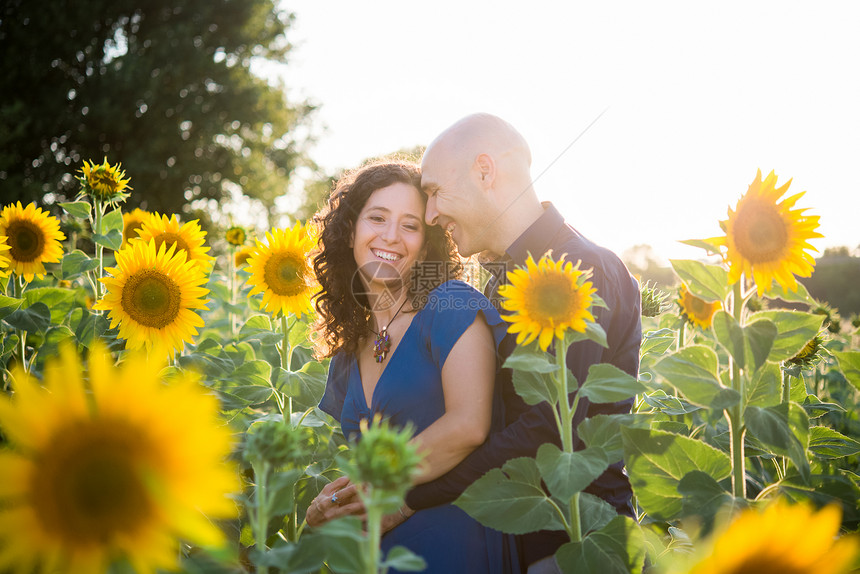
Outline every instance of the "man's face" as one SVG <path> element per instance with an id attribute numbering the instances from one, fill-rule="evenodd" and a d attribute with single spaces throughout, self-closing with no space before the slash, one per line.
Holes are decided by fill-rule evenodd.
<path id="1" fill-rule="evenodd" d="M 425 214 L 425 222 L 429 225 L 438 225 L 450 233 L 457 246 L 460 255 L 466 257 L 484 250 L 484 233 L 486 225 L 479 206 L 481 191 L 471 179 L 468 170 L 460 169 L 450 160 L 431 153 L 425 156 L 422 166 L 422 191 L 428 196 Z"/>

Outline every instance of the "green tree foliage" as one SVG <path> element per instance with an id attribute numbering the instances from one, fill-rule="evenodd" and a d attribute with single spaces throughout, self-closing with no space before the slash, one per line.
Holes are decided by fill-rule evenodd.
<path id="1" fill-rule="evenodd" d="M 847 247 L 827 249 L 822 256 L 816 260 L 816 266 L 812 276 L 801 280 L 811 296 L 820 301 L 825 301 L 839 310 L 840 314 L 846 317 L 852 314 L 860 313 L 860 291 L 857 287 L 860 282 L 860 257 L 851 256 Z"/>
<path id="2" fill-rule="evenodd" d="M 278 8 L 276 0 L 9 0 L 0 4 L 0 48 L 5 64 L 0 83 L 0 197 L 4 203 L 44 198 L 46 202 L 69 200 L 78 191 L 73 176 L 84 160 L 122 162 L 135 188 L 128 205 L 167 213 L 188 211 L 187 203 L 196 199 L 219 200 L 236 191 L 262 202 L 271 212 L 274 199 L 284 193 L 290 176 L 302 160 L 307 138 L 294 135 L 308 122 L 313 109 L 307 102 L 288 103 L 282 86 L 271 84 L 251 72 L 256 66 L 285 64 L 291 47 L 286 37 L 294 16 Z"/>

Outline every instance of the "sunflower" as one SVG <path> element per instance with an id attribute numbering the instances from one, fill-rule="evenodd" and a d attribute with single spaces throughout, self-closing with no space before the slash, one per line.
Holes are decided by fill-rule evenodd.
<path id="1" fill-rule="evenodd" d="M 231 431 L 218 420 L 218 401 L 188 374 L 164 385 L 158 374 L 163 365 L 138 354 L 130 354 L 118 369 L 109 354 L 98 343 L 90 353 L 88 374 L 83 373 L 75 347 L 67 345 L 45 370 L 45 387 L 19 369 L 13 379 L 14 397 L 0 396 L 0 424 L 12 447 L 0 451 L 0 494 L 5 502 L 0 509 L 0 571 L 93 573 L 107 571 L 111 561 L 122 557 L 139 572 L 178 568 L 179 540 L 201 546 L 218 546 L 224 542 L 224 535 L 210 520 L 236 518 L 237 508 L 227 495 L 240 489 L 237 472 L 225 462 L 232 448 Z"/>
<path id="2" fill-rule="evenodd" d="M 246 264 L 254 252 L 254 247 L 244 247 L 236 251 L 234 255 L 234 263 L 237 269 L 238 268 Z"/>
<path id="3" fill-rule="evenodd" d="M 824 236 L 816 231 L 819 225 L 819 216 L 804 215 L 805 209 L 793 209 L 795 203 L 805 192 L 799 193 L 780 201 L 790 185 L 791 180 L 776 189 L 777 176 L 772 172 L 762 182 L 760 169 L 755 179 L 744 196 L 739 201 L 735 210 L 729 209 L 727 220 L 719 222 L 727 236 L 708 239 L 711 244 L 726 248 L 725 257 L 729 264 L 729 282 L 735 284 L 743 274 L 754 279 L 759 297 L 769 290 L 774 280 L 786 290 L 797 291 L 796 277 L 810 277 L 816 261 L 808 251 L 818 251 L 807 241 Z"/>
<path id="4" fill-rule="evenodd" d="M 169 219 L 166 215 L 152 214 L 150 218 L 142 224 L 138 232 L 139 238 L 145 241 L 155 240 L 157 248 L 164 244 L 169 247 L 175 244 L 177 252 L 181 251 L 185 252 L 187 260 L 201 265 L 204 270 L 208 270 L 210 263 L 214 258 L 206 254 L 210 249 L 205 243 L 206 232 L 202 230 L 197 220 L 191 221 L 181 225 L 175 213 Z"/>
<path id="5" fill-rule="evenodd" d="M 688 574 L 839 574 L 851 571 L 852 564 L 860 546 L 856 537 L 837 538 L 840 526 L 841 510 L 836 506 L 829 506 L 817 511 L 808 504 L 791 504 L 779 500 L 762 511 L 751 509 L 742 512 L 716 539 L 710 547 L 708 554 L 690 570 Z"/>
<path id="6" fill-rule="evenodd" d="M 536 337 L 542 350 L 546 350 L 554 337 L 562 339 L 568 329 L 582 333 L 586 331 L 586 321 L 593 322 L 594 318 L 590 310 L 596 290 L 588 279 L 592 272 L 579 269 L 580 261 L 575 266 L 570 262 L 564 262 L 564 255 L 556 263 L 547 252 L 537 264 L 530 254 L 524 268 L 519 268 L 507 274 L 509 284 L 501 286 L 498 293 L 503 297 L 502 307 L 512 313 L 502 317 L 513 324 L 508 328 L 511 333 L 517 333 L 517 344 L 530 344 Z"/>
<path id="7" fill-rule="evenodd" d="M 132 349 L 143 347 L 159 355 L 163 353 L 172 356 L 176 350 L 183 350 L 185 342 L 190 342 L 204 322 L 194 309 L 207 309 L 205 297 L 209 290 L 204 288 L 206 277 L 197 264 L 186 260 L 186 253 L 164 243 L 157 248 L 154 238 L 147 242 L 139 239 L 116 253 L 117 266 L 105 269 L 113 276 L 99 279 L 107 288 L 106 295 L 92 308 L 109 311 L 112 329 L 119 324 L 119 336 L 127 340 L 127 346 Z"/>
<path id="8" fill-rule="evenodd" d="M 32 281 L 35 275 L 41 278 L 45 275 L 44 263 L 54 263 L 59 261 L 63 254 L 60 241 L 65 239 L 65 235 L 59 230 L 59 220 L 31 203 L 25 208 L 19 203 L 4 207 L 0 215 L 0 235 L 7 237 L 9 265 L 9 270 L 24 277 L 27 282 Z"/>
<path id="9" fill-rule="evenodd" d="M 719 301 L 709 303 L 691 293 L 683 283 L 679 290 L 679 296 L 677 301 L 682 317 L 691 324 L 699 327 L 702 329 L 708 329 L 711 325 L 714 314 L 723 307 Z"/>
<path id="10" fill-rule="evenodd" d="M 300 316 L 311 311 L 311 297 L 313 293 L 313 275 L 309 260 L 308 254 L 314 246 L 313 236 L 299 222 L 291 229 L 278 229 L 266 233 L 267 245 L 256 239 L 256 246 L 248 262 L 250 277 L 246 283 L 253 288 L 249 293 L 249 297 L 262 292 L 263 296 L 262 303 L 267 311 L 274 314 L 280 311 L 285 315 L 292 313 Z"/>
<path id="11" fill-rule="evenodd" d="M 121 164 L 117 163 L 115 166 L 111 166 L 105 157 L 103 164 L 97 165 L 93 162 L 88 163 L 85 160 L 81 171 L 82 175 L 78 179 L 82 187 L 81 192 L 94 198 L 112 204 L 123 201 L 130 195 L 124 191 L 132 189 L 128 185 L 130 179 L 125 178 L 125 173 L 121 168 Z"/>
<path id="12" fill-rule="evenodd" d="M 9 257 L 7 256 L 6 252 L 10 250 L 10 247 L 7 243 L 7 239 L 5 235 L 0 235 L 0 278 L 4 278 L 8 276 L 7 268 L 8 268 L 10 261 Z"/>
<path id="13" fill-rule="evenodd" d="M 131 213 L 123 213 L 123 233 L 122 231 L 123 240 L 122 247 L 126 247 L 132 239 L 139 237 L 140 229 L 152 216 L 151 213 L 136 207 Z"/>
<path id="14" fill-rule="evenodd" d="M 237 226 L 233 226 L 225 232 L 225 238 L 228 243 L 235 246 L 240 246 L 244 244 L 246 240 L 247 236 L 245 230 L 241 227 Z"/>

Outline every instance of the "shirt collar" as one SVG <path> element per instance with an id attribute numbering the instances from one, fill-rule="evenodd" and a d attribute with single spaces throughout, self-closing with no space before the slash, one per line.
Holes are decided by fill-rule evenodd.
<path id="1" fill-rule="evenodd" d="M 542 256 L 552 247 L 552 243 L 559 230 L 564 224 L 564 219 L 558 210 L 549 202 L 542 202 L 544 213 L 516 239 L 506 250 L 506 256 L 516 264 L 524 264 L 530 253 L 536 260 Z"/>

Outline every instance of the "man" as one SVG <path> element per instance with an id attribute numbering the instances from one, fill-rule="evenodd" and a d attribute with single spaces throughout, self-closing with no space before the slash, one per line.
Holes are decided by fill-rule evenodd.
<path id="1" fill-rule="evenodd" d="M 559 212 L 549 203 L 542 204 L 537 198 L 530 176 L 531 153 L 525 140 L 509 123 L 489 114 L 475 114 L 462 119 L 443 132 L 427 147 L 422 160 L 422 190 L 427 194 L 426 223 L 443 227 L 450 232 L 462 257 L 479 254 L 493 263 L 486 266 L 493 275 L 484 292 L 495 302 L 499 302 L 498 287 L 506 281 L 505 272 L 524 265 L 529 253 L 537 260 L 550 249 L 556 258 L 566 254 L 567 261 L 582 261 L 581 269 L 593 268 L 592 283 L 609 308 L 594 308 L 594 316 L 607 333 L 608 349 L 588 340 L 571 345 L 565 361 L 579 382 L 585 381 L 590 365 L 607 361 L 635 377 L 638 373 L 641 332 L 639 285 L 615 254 L 590 242 L 565 222 Z M 553 414 L 548 403 L 528 407 L 514 392 L 510 370 L 503 370 L 500 379 L 507 427 L 489 436 L 486 442 L 446 475 L 413 489 L 405 499 L 410 509 L 421 509 L 452 501 L 470 484 L 490 470 L 517 456 L 535 457 L 539 446 L 546 442 L 561 444 Z M 519 560 L 530 574 L 559 571 L 552 555 L 568 539 L 562 531 L 545 531 L 518 536 Z M 611 503 L 621 513 L 632 516 L 632 492 L 621 462 L 612 466 L 585 490 Z M 586 417 L 601 413 L 629 413 L 633 401 L 596 405 L 582 399 L 574 421 L 574 428 Z M 501 348 L 506 357 L 514 348 L 514 337 L 509 335 Z"/>

